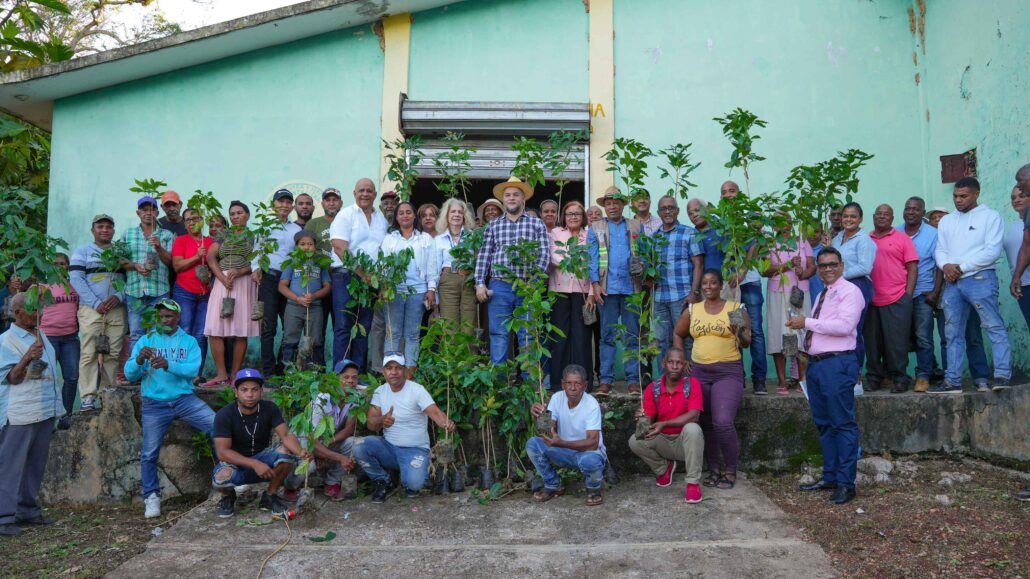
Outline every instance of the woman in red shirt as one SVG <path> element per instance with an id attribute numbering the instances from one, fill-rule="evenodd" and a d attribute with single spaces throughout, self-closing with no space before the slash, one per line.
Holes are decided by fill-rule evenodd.
<path id="1" fill-rule="evenodd" d="M 173 266 L 176 272 L 175 285 L 172 292 L 172 297 L 181 307 L 180 327 L 196 339 L 201 351 L 201 374 L 206 360 L 207 350 L 207 341 L 204 332 L 212 275 L 206 263 L 207 251 L 213 242 L 212 238 L 203 235 L 203 219 L 195 209 L 188 209 L 183 213 L 188 234 L 177 237 L 172 248 Z M 202 381 L 199 376 L 194 379 L 194 384 Z M 204 266 L 198 276 L 198 266 Z"/>

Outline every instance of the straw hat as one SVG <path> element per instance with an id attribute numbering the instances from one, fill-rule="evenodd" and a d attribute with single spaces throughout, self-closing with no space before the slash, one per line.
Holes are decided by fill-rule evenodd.
<path id="1" fill-rule="evenodd" d="M 498 199 L 503 199 L 503 192 L 508 188 L 514 187 L 520 189 L 524 194 L 526 200 L 530 199 L 534 193 L 534 189 L 527 184 L 516 177 L 512 176 L 505 182 L 497 184 L 493 189 L 494 196 Z"/>
<path id="2" fill-rule="evenodd" d="M 621 202 L 626 203 L 627 199 L 616 186 L 610 186 L 605 190 L 604 194 L 597 199 L 598 203 L 603 205 L 606 199 L 610 198 Z"/>

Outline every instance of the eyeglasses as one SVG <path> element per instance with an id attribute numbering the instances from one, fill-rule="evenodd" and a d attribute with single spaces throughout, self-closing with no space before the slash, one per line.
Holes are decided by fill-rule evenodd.
<path id="1" fill-rule="evenodd" d="M 674 206 L 670 207 L 668 206 L 666 207 L 659 207 L 658 210 L 660 212 L 672 212 L 678 210 L 678 207 Z"/>
<path id="2" fill-rule="evenodd" d="M 818 266 L 819 269 L 831 269 L 839 267 L 842 264 L 839 262 L 830 262 L 826 263 L 819 263 Z"/>
<path id="3" fill-rule="evenodd" d="M 567 217 L 583 217 L 584 215 L 583 213 L 579 212 L 568 212 L 564 215 Z"/>

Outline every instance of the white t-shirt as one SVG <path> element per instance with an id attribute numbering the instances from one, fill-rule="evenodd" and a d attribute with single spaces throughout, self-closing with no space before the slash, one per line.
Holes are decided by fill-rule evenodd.
<path id="1" fill-rule="evenodd" d="M 378 209 L 373 209 L 371 223 L 367 219 L 359 206 L 351 205 L 341 210 L 330 225 L 329 236 L 331 240 L 343 240 L 348 242 L 348 249 L 352 254 L 363 253 L 373 258 L 377 257 L 379 249 L 387 232 L 388 224 L 385 218 Z M 343 265 L 334 250 L 333 255 L 333 268 Z"/>
<path id="2" fill-rule="evenodd" d="M 394 392 L 389 384 L 385 383 L 377 388 L 373 394 L 371 404 L 379 408 L 384 416 L 392 406 L 395 423 L 390 427 L 384 429 L 385 439 L 393 445 L 401 447 L 429 448 L 428 418 L 424 411 L 435 403 L 431 396 L 421 384 L 408 380 L 399 392 Z"/>
<path id="3" fill-rule="evenodd" d="M 574 408 L 569 408 L 567 396 L 564 391 L 559 391 L 552 396 L 547 407 L 552 414 L 552 418 L 558 423 L 558 435 L 563 440 L 574 441 L 587 439 L 587 430 L 599 430 L 599 450 L 603 455 L 605 452 L 602 430 L 602 415 L 600 406 L 596 399 L 588 393 L 584 393 L 578 405 Z"/>

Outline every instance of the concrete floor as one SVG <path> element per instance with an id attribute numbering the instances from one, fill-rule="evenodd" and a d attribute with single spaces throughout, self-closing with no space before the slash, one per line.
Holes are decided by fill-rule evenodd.
<path id="1" fill-rule="evenodd" d="M 732 491 L 707 490 L 705 502 L 688 506 L 683 500 L 682 474 L 671 487 L 657 488 L 652 477 L 631 476 L 607 493 L 601 507 L 586 508 L 581 488 L 539 506 L 522 490 L 484 507 L 469 498 L 469 493 L 403 499 L 396 495 L 380 506 L 366 498 L 332 504 L 319 493 L 293 522 L 293 542 L 268 562 L 265 577 L 337 577 L 347 575 L 378 577 L 555 577 L 831 577 L 835 575 L 822 548 L 801 539 L 782 511 L 743 478 Z M 111 577 L 174 576 L 255 577 L 262 559 L 288 538 L 286 526 L 280 520 L 270 525 L 237 527 L 237 521 L 269 517 L 260 510 L 226 519 L 217 518 L 214 501 L 207 502 L 150 543 L 146 551 L 115 570 Z M 311 542 L 307 537 L 323 535 L 334 530 L 338 538 L 326 543 Z"/>

